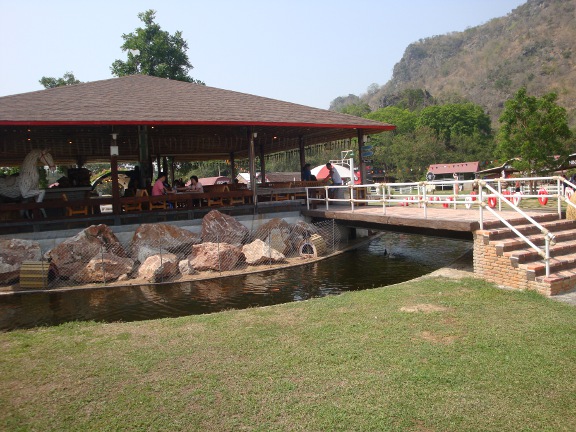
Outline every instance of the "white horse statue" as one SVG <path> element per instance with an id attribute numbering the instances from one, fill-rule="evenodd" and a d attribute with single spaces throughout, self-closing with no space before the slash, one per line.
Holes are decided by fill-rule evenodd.
<path id="1" fill-rule="evenodd" d="M 55 165 L 52 157 L 48 150 L 34 149 L 25 158 L 22 164 L 19 175 L 4 178 L 0 178 L 0 195 L 15 199 L 20 197 L 24 198 L 36 197 L 36 202 L 42 202 L 46 191 L 39 189 L 39 175 L 37 167 L 39 161 L 44 166 L 49 166 L 51 171 L 55 171 Z"/>

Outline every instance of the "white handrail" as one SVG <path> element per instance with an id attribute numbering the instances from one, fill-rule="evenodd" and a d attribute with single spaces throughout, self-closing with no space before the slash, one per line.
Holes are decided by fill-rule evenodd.
<path id="1" fill-rule="evenodd" d="M 500 203 L 504 202 L 506 204 L 521 215 L 533 225 L 536 226 L 544 237 L 545 241 L 545 247 L 543 251 L 519 231 L 514 227 L 497 212 L 486 203 L 481 200 L 480 205 L 481 209 L 486 208 L 504 224 L 509 228 L 521 239 L 532 248 L 544 259 L 546 268 L 546 276 L 550 276 L 550 246 L 555 244 L 555 236 L 514 204 L 508 198 L 488 184 L 484 180 L 480 180 L 478 183 L 481 192 L 484 187 L 500 198 Z M 481 217 L 480 228 L 483 229 L 483 225 L 482 216 Z"/>

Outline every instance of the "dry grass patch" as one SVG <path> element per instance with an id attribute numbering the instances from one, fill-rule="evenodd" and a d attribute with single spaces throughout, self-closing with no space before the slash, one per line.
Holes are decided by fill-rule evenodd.
<path id="1" fill-rule="evenodd" d="M 459 338 L 450 334 L 450 336 L 437 334 L 429 331 L 424 331 L 420 333 L 420 338 L 428 342 L 436 344 L 449 345 L 455 342 Z"/>
<path id="2" fill-rule="evenodd" d="M 443 306 L 431 304 L 418 304 L 411 306 L 405 306 L 400 308 L 400 311 L 410 313 L 428 313 L 441 312 L 445 312 L 449 310 L 449 308 Z"/>

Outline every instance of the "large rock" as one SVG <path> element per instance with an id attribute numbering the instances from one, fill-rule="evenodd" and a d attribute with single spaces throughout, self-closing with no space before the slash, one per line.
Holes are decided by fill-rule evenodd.
<path id="1" fill-rule="evenodd" d="M 257 265 L 267 263 L 277 263 L 287 261 L 284 255 L 278 251 L 272 248 L 266 243 L 260 239 L 256 239 L 251 243 L 243 246 L 242 251 L 245 256 L 246 263 L 250 265 Z"/>
<path id="2" fill-rule="evenodd" d="M 298 254 L 300 245 L 304 242 L 305 239 L 309 239 L 313 234 L 317 234 L 318 230 L 315 226 L 302 221 L 296 223 L 291 225 L 282 219 L 274 218 L 262 226 L 254 233 L 253 238 L 258 238 L 269 244 L 271 248 L 275 249 L 286 256 L 293 256 Z"/>
<path id="3" fill-rule="evenodd" d="M 278 218 L 274 218 L 269 221 L 257 229 L 253 234 L 253 238 L 261 240 L 267 244 L 269 244 L 271 248 L 276 250 L 285 255 L 290 255 L 294 246 L 290 239 L 290 225 L 285 220 Z"/>
<path id="4" fill-rule="evenodd" d="M 201 239 L 199 235 L 182 228 L 168 224 L 142 224 L 134 233 L 131 244 L 131 256 L 136 260 L 142 263 L 149 257 L 167 251 L 176 255 L 182 260 L 191 253 L 192 245 L 200 243 Z"/>
<path id="5" fill-rule="evenodd" d="M 161 282 L 172 279 L 174 277 L 179 274 L 179 259 L 175 254 L 168 253 L 149 256 L 140 266 L 138 272 L 138 277 L 143 278 L 151 282 Z"/>
<path id="6" fill-rule="evenodd" d="M 83 269 L 94 257 L 99 256 L 107 252 L 122 257 L 128 256 L 121 244 L 108 226 L 102 224 L 91 226 L 83 230 L 73 237 L 66 240 L 58 245 L 48 252 L 47 256 L 56 267 L 61 277 L 66 278 L 70 278 Z"/>
<path id="7" fill-rule="evenodd" d="M 134 267 L 134 260 L 124 257 L 120 257 L 110 253 L 104 253 L 104 254 L 96 256 L 89 261 L 83 269 L 73 275 L 71 279 L 78 283 L 107 282 L 114 281 L 122 276 L 131 273 Z"/>
<path id="8" fill-rule="evenodd" d="M 196 273 L 196 271 L 189 259 L 190 258 L 185 258 L 187 259 L 181 260 L 179 262 L 179 270 L 182 275 L 191 275 Z"/>
<path id="9" fill-rule="evenodd" d="M 8 240 L 0 240 L 0 284 L 8 284 L 18 279 L 21 265 L 23 261 L 39 261 L 41 258 L 41 249 L 39 243 L 29 240 L 12 239 Z"/>
<path id="10" fill-rule="evenodd" d="M 304 221 L 299 221 L 290 226 L 290 240 L 292 244 L 293 250 L 299 254 L 301 245 L 306 242 L 309 242 L 311 237 L 315 234 L 320 233 L 317 227 Z"/>
<path id="11" fill-rule="evenodd" d="M 190 264 L 196 271 L 205 271 L 209 270 L 216 271 L 228 271 L 237 268 L 244 259 L 244 255 L 240 247 L 225 243 L 216 243 L 208 242 L 193 246 L 192 253 L 189 258 Z"/>
<path id="12" fill-rule="evenodd" d="M 219 243 L 226 243 L 237 246 L 243 245 L 249 237 L 249 230 L 235 219 L 216 210 L 213 210 L 204 216 L 202 224 L 202 240 L 205 244 L 206 242 Z"/>

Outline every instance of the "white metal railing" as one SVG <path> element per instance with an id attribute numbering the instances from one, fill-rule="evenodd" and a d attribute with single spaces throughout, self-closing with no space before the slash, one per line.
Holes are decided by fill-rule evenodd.
<path id="1" fill-rule="evenodd" d="M 554 235 L 543 227 L 519 207 L 521 200 L 527 198 L 537 198 L 541 204 L 545 205 L 549 199 L 555 200 L 559 220 L 562 216 L 562 202 L 576 210 L 576 205 L 570 201 L 570 197 L 576 190 L 576 185 L 559 176 L 550 177 L 502 178 L 491 179 L 431 181 L 400 183 L 381 183 L 361 185 L 306 187 L 308 209 L 316 203 L 324 203 L 327 211 L 331 204 L 349 205 L 354 212 L 356 204 L 381 205 L 383 214 L 386 214 L 386 208 L 392 205 L 417 206 L 423 213 L 423 217 L 427 218 L 428 205 L 441 204 L 443 208 L 456 208 L 463 205 L 468 209 L 478 207 L 480 229 L 484 227 L 484 211 L 487 210 L 511 230 L 544 259 L 546 267 L 546 275 L 550 275 L 550 246 L 555 243 Z M 544 250 L 538 247 L 509 223 L 500 213 L 504 205 L 524 218 L 541 232 L 545 241 Z M 451 189 L 453 193 L 441 196 L 432 193 L 437 190 Z M 520 183 L 520 192 L 516 192 L 516 183 Z M 464 190 L 471 190 L 467 194 Z"/>

